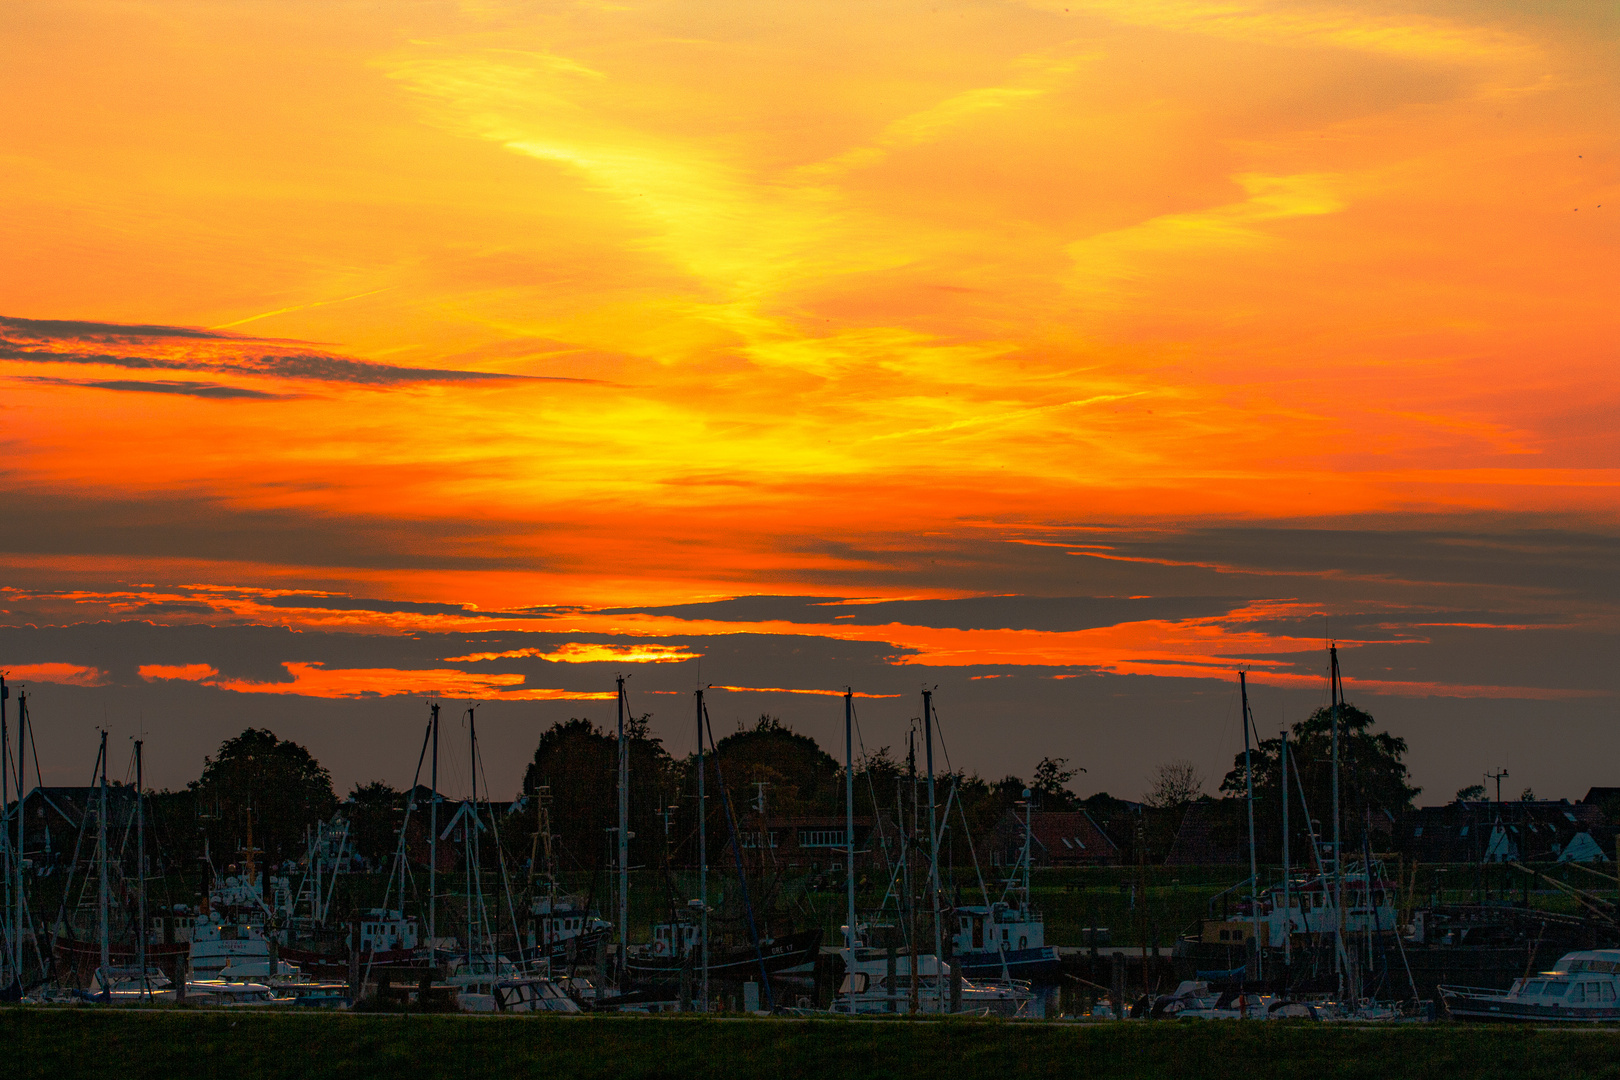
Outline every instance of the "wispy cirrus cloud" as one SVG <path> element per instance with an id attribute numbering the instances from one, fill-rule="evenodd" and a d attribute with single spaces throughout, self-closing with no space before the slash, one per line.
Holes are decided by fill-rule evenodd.
<path id="1" fill-rule="evenodd" d="M 104 323 L 76 320 L 39 320 L 0 315 L 0 360 L 16 363 L 113 367 L 126 369 L 192 371 L 290 381 L 377 388 L 422 383 L 454 383 L 498 381 L 591 383 L 598 380 L 556 376 L 534 376 L 475 370 L 402 366 L 372 362 L 311 350 L 306 343 L 253 337 L 200 328 Z M 36 382 L 107 389 L 186 394 L 200 397 L 273 399 L 286 396 L 248 388 L 180 381 L 143 382 L 14 375 Z"/>

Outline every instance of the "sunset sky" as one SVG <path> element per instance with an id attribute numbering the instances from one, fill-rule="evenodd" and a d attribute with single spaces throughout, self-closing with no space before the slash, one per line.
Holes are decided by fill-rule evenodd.
<path id="1" fill-rule="evenodd" d="M 1247 668 L 1265 734 L 1325 703 L 1326 640 L 1340 642 L 1349 697 L 1408 740 L 1421 802 L 1441 801 L 1495 767 L 1553 798 L 1620 781 L 1620 10 L 1606 4 L 1184 0 L 862 3 L 138 2 L 12 0 L 0 26 L 0 666 L 31 692 L 47 782 L 84 783 L 98 727 L 145 736 L 158 785 L 184 784 L 220 740 L 253 723 L 308 744 L 338 780 L 410 783 L 427 698 L 479 709 L 490 781 L 510 791 L 542 728 L 568 715 L 610 720 L 616 673 L 674 753 L 691 751 L 691 689 L 713 683 L 717 726 L 773 712 L 832 746 L 846 684 L 859 690 L 863 744 L 901 746 L 921 688 L 935 685 L 953 765 L 1026 777 L 1047 753 L 1086 767 L 1075 787 L 1135 798 L 1160 761 L 1192 759 L 1215 785 L 1240 747 L 1235 673 Z"/>

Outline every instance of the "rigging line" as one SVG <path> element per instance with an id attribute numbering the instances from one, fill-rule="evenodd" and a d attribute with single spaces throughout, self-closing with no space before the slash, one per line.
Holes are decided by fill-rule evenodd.
<path id="1" fill-rule="evenodd" d="M 876 827 L 885 863 L 892 873 L 894 866 L 894 859 L 890 855 L 886 833 L 883 826 L 881 808 L 876 795 L 872 775 L 872 771 L 861 731 L 857 710 L 851 700 L 851 715 L 853 719 L 857 742 L 860 746 L 863 760 L 867 766 L 864 771 L 872 806 L 874 823 Z"/>
<path id="2" fill-rule="evenodd" d="M 496 841 L 498 867 L 500 872 L 520 961 L 526 969 L 529 964 L 529 958 L 518 923 L 509 875 L 506 868 L 505 849 L 500 836 L 493 804 L 490 810 L 492 838 Z M 479 772 L 483 773 L 486 793 L 491 790 L 480 752 L 474 737 L 474 752 Z"/>
<path id="3" fill-rule="evenodd" d="M 416 887 L 416 880 L 410 870 L 407 855 L 409 822 L 416 803 L 416 793 L 419 789 L 422 770 L 432 732 L 432 720 L 426 726 L 423 743 L 399 832 L 399 842 L 396 849 L 394 870 L 399 870 L 403 879 L 408 878 L 415 898 L 420 908 L 420 896 Z M 368 955 L 363 982 L 369 979 L 376 952 L 375 947 Z M 392 889 L 394 874 L 391 870 L 382 905 L 385 912 L 389 909 L 387 901 Z M 402 879 L 400 901 L 402 917 L 405 909 L 405 887 Z M 431 940 L 428 944 L 431 951 L 434 947 Z"/>
<path id="4" fill-rule="evenodd" d="M 714 759 L 717 781 L 731 837 L 731 844 L 739 875 L 739 883 L 750 933 L 755 949 L 768 1008 L 774 1012 L 774 998 L 765 966 L 760 937 L 757 929 L 752 906 L 749 900 L 746 872 L 742 856 L 738 829 L 728 791 L 724 782 L 706 702 L 703 707 L 705 726 L 707 730 L 711 749 L 715 754 Z"/>

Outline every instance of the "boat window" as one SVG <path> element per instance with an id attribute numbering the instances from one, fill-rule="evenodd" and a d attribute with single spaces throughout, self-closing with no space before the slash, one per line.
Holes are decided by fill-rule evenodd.
<path id="1" fill-rule="evenodd" d="M 1543 993 L 1546 985 L 1544 981 L 1532 981 L 1527 983 L 1523 991 L 1524 996 L 1535 996 Z"/>
<path id="2" fill-rule="evenodd" d="M 1587 966 L 1587 970 L 1605 973 L 1610 973 L 1614 972 L 1616 964 L 1612 961 L 1608 961 L 1598 960 L 1589 962 Z"/>
<path id="3" fill-rule="evenodd" d="M 1606 1002 L 1612 1002 L 1616 1000 L 1615 986 L 1611 983 L 1601 983 L 1602 1000 Z"/>
<path id="4" fill-rule="evenodd" d="M 1586 998 L 1584 990 L 1584 984 L 1578 983 L 1573 983 L 1569 999 L 1574 1002 L 1584 1002 Z"/>
<path id="5" fill-rule="evenodd" d="M 1575 960 L 1570 963 L 1567 969 L 1569 973 L 1580 973 L 1589 970 L 1588 962 L 1584 960 Z"/>
<path id="6" fill-rule="evenodd" d="M 1563 982 L 1548 982 L 1545 993 L 1549 996 L 1563 996 L 1566 994 L 1570 984 Z"/>

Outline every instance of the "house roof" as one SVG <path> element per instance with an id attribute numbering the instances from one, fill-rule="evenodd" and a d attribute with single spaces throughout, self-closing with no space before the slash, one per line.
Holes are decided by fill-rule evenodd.
<path id="1" fill-rule="evenodd" d="M 1115 856 L 1119 849 L 1085 811 L 1035 811 L 1030 814 L 1029 826 L 1033 843 L 1037 850 L 1037 857 L 1044 855 L 1049 858 Z M 1008 814 L 1012 818 L 1017 837 L 1022 840 L 1024 816 L 1016 811 L 1009 810 Z"/>
<path id="2" fill-rule="evenodd" d="M 1213 865 L 1237 863 L 1241 861 L 1241 850 L 1220 841 L 1217 832 L 1222 804 L 1214 800 L 1204 799 L 1189 804 L 1186 808 L 1179 828 L 1165 859 L 1166 865 Z"/>

